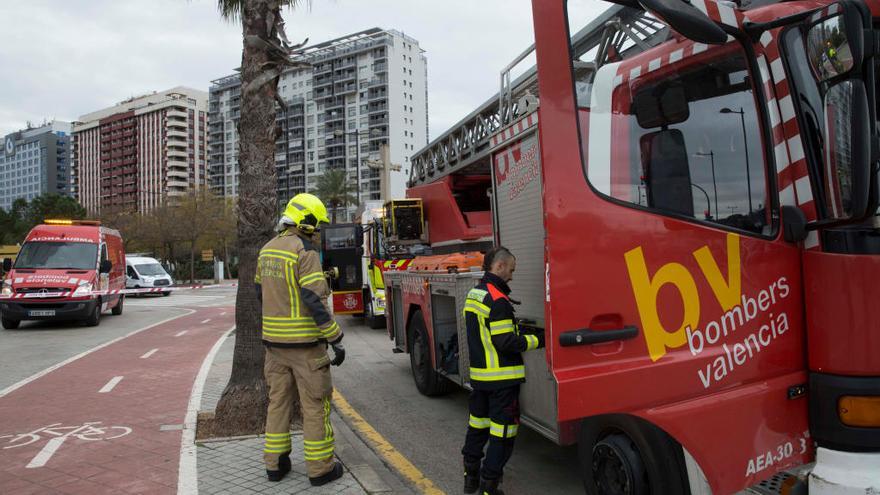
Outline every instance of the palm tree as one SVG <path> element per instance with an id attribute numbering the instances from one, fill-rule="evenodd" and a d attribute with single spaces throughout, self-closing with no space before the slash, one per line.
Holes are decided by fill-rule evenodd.
<path id="1" fill-rule="evenodd" d="M 225 436 L 257 433 L 264 431 L 267 401 L 267 390 L 263 375 L 264 351 L 261 342 L 261 307 L 255 293 L 254 278 L 258 253 L 261 247 L 272 238 L 277 213 L 274 153 L 276 138 L 276 102 L 284 105 L 278 94 L 278 79 L 285 69 L 308 66 L 295 61 L 304 43 L 294 46 L 288 43 L 281 14 L 282 7 L 297 7 L 303 0 L 218 0 L 218 7 L 225 20 L 241 20 L 243 33 L 243 47 L 241 67 L 241 110 L 238 128 L 240 139 L 240 183 L 238 200 L 237 249 L 240 259 L 238 267 L 239 282 L 236 301 L 236 337 L 231 378 L 218 404 L 211 430 L 214 435 Z"/>
<path id="2" fill-rule="evenodd" d="M 349 183 L 347 176 L 346 171 L 342 169 L 328 169 L 317 179 L 315 194 L 325 202 L 331 209 L 331 223 L 336 223 L 337 208 L 345 207 L 351 204 L 357 204 L 358 200 L 352 193 L 356 188 Z"/>

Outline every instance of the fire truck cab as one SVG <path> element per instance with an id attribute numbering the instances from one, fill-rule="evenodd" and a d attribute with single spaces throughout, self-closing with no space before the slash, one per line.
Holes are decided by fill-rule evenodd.
<path id="1" fill-rule="evenodd" d="M 532 0 L 537 66 L 514 81 L 505 68 L 500 94 L 414 156 L 409 195 L 424 200 L 431 246 L 444 235 L 430 219 L 444 217 L 464 233 L 488 214 L 490 241 L 508 247 L 519 260 L 512 287 L 520 323 L 545 329 L 547 349 L 525 353 L 527 376 L 521 395 L 522 421 L 560 444 L 578 444 L 586 493 L 732 493 L 766 480 L 797 484 L 790 470 L 801 467 L 812 493 L 870 493 L 880 488 L 880 325 L 871 308 L 880 271 L 880 236 L 876 214 L 878 201 L 877 66 L 879 2 L 837 1 L 754 2 L 750 5 L 710 0 L 624 0 L 590 23 L 577 0 Z M 442 393 L 451 381 L 469 387 L 462 302 L 481 274 L 466 263 L 386 274 L 390 335 L 399 350 L 411 353 L 415 380 L 424 393 Z M 431 203 L 467 180 L 491 195 L 491 208 L 463 212 L 462 194 L 448 194 L 447 202 Z M 482 250 L 476 237 L 436 246 L 452 251 Z"/>

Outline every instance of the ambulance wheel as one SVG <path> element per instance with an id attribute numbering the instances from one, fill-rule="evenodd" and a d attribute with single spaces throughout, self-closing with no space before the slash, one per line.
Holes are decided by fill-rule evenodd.
<path id="1" fill-rule="evenodd" d="M 681 446 L 667 434 L 654 426 L 627 416 L 612 416 L 607 418 L 594 419 L 585 421 L 582 427 L 578 444 L 579 459 L 584 480 L 585 493 L 589 495 L 640 495 L 674 493 L 689 494 L 689 485 Z"/>
<path id="2" fill-rule="evenodd" d="M 102 307 L 102 303 L 99 299 L 91 314 L 85 321 L 86 326 L 92 327 L 99 326 L 100 322 Z"/>
<path id="3" fill-rule="evenodd" d="M 15 320 L 4 318 L 0 318 L 0 323 L 4 329 L 13 330 L 19 328 L 20 322 L 19 320 Z"/>
<path id="4" fill-rule="evenodd" d="M 419 309 L 413 315 L 408 330 L 409 334 L 411 367 L 415 383 L 420 393 L 427 396 L 438 396 L 446 394 L 450 391 L 452 383 L 434 370 L 431 361 L 431 356 L 427 331 L 422 313 Z"/>
<path id="5" fill-rule="evenodd" d="M 111 311 L 112 315 L 113 315 L 117 316 L 122 315 L 123 311 L 124 300 L 125 296 L 120 296 L 117 304 Z"/>

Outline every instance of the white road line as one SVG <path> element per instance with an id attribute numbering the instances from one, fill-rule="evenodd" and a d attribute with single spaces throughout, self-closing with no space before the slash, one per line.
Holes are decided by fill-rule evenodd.
<path id="1" fill-rule="evenodd" d="M 174 335 L 176 337 L 180 337 L 184 335 L 188 332 L 188 330 L 184 330 Z"/>
<path id="2" fill-rule="evenodd" d="M 197 465 L 195 439 L 196 421 L 201 402 L 204 386 L 211 366 L 225 339 L 235 330 L 234 325 L 218 339 L 204 360 L 194 382 L 187 408 L 182 434 L 179 467 L 178 487 L 177 495 L 198 495 Z"/>
<path id="3" fill-rule="evenodd" d="M 12 392 L 64 366 L 82 358 L 94 352 L 104 348 L 136 334 L 182 317 L 187 316 L 196 312 L 195 310 L 186 310 L 185 313 L 171 317 L 134 331 L 102 344 L 81 353 L 61 362 L 32 375 L 0 391 L 0 399 Z"/>
<path id="4" fill-rule="evenodd" d="M 202 324 L 205 324 L 211 321 L 211 319 L 209 318 L 204 320 L 200 323 Z"/>
<path id="5" fill-rule="evenodd" d="M 159 350 L 158 348 L 154 348 L 146 353 L 139 358 L 144 359 L 146 359 L 150 357 Z"/>
<path id="6" fill-rule="evenodd" d="M 121 376 L 115 376 L 100 389 L 98 393 L 108 393 L 113 390 L 118 383 L 125 377 Z"/>
<path id="7" fill-rule="evenodd" d="M 66 434 L 65 436 L 51 438 L 42 449 L 26 466 L 26 468 L 36 468 L 43 467 L 50 459 L 67 438 Z"/>

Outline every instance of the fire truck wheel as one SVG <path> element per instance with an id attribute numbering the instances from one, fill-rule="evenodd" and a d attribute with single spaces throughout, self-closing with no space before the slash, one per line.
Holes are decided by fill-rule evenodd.
<path id="1" fill-rule="evenodd" d="M 123 308 L 124 302 L 124 300 L 125 296 L 120 296 L 117 304 L 111 311 L 112 315 L 116 315 L 117 316 L 122 315 L 124 307 Z"/>
<path id="2" fill-rule="evenodd" d="M 102 303 L 99 298 L 92 313 L 85 321 L 86 326 L 93 327 L 100 325 L 101 312 L 102 308 Z"/>
<path id="3" fill-rule="evenodd" d="M 689 493 L 689 486 L 681 446 L 666 433 L 652 425 L 628 416 L 614 416 L 588 420 L 583 424 L 578 443 L 579 458 L 584 479 L 585 492 L 589 495 L 632 495 L 676 493 Z"/>
<path id="4" fill-rule="evenodd" d="M 438 396 L 446 394 L 450 391 L 452 383 L 436 372 L 432 365 L 426 326 L 420 309 L 414 313 L 409 325 L 410 358 L 413 377 L 419 392 L 427 396 Z"/>
<path id="5" fill-rule="evenodd" d="M 20 322 L 19 320 L 15 320 L 4 318 L 0 318 L 0 323 L 4 329 L 13 330 L 19 328 Z"/>

